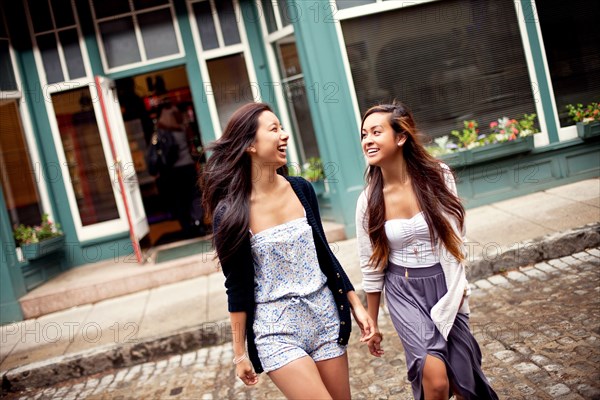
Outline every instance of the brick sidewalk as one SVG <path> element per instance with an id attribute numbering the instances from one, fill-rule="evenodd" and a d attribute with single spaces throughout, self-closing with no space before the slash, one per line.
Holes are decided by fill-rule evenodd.
<path id="1" fill-rule="evenodd" d="M 473 282 L 471 328 L 482 349 L 484 370 L 501 399 L 600 399 L 600 295 L 600 251 L 598 248 Z M 11 394 L 6 398 L 39 399 L 59 398 L 120 399 L 146 398 L 167 399 L 278 399 L 283 397 L 265 374 L 261 375 L 259 384 L 254 388 L 247 388 L 233 375 L 231 343 L 155 361 L 29 392 Z M 406 379 L 406 365 L 401 345 L 388 318 L 383 314 L 380 319 L 380 326 L 386 338 L 384 345 L 387 354 L 381 359 L 371 357 L 364 345 L 359 344 L 356 326 L 349 349 L 353 399 L 411 399 L 410 387 Z"/>

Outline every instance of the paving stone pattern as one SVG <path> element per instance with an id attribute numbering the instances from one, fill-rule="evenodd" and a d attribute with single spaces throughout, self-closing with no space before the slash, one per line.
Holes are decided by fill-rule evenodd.
<path id="1" fill-rule="evenodd" d="M 600 399 L 600 249 L 583 252 L 473 282 L 471 328 L 482 349 L 484 370 L 501 399 Z M 6 398 L 35 399 L 277 399 L 284 398 L 265 374 L 261 375 L 259 385 L 247 389 L 233 374 L 231 344 L 227 343 L 158 361 L 118 370 L 25 393 L 11 394 Z M 405 360 L 401 345 L 387 316 L 380 317 L 380 326 L 385 336 L 384 347 L 386 353 L 382 359 L 371 357 L 364 345 L 359 344 L 357 330 L 355 326 L 349 350 L 353 399 L 411 399 L 411 392 L 406 376 Z"/>

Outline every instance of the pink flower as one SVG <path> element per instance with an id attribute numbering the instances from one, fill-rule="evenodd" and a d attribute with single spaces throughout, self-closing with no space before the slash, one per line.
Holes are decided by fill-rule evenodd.
<path id="1" fill-rule="evenodd" d="M 490 123 L 490 127 L 493 128 L 497 127 L 498 126 L 498 122 L 494 121 Z"/>
<path id="2" fill-rule="evenodd" d="M 501 134 L 504 134 L 505 132 L 504 128 L 503 130 L 502 128 L 500 131 Z"/>
<path id="3" fill-rule="evenodd" d="M 518 131 L 514 126 L 512 129 L 513 134 L 515 134 L 515 136 L 518 132 Z"/>

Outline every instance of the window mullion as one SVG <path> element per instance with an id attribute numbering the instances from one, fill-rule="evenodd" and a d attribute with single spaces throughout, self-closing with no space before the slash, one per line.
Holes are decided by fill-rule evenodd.
<path id="1" fill-rule="evenodd" d="M 275 18 L 277 31 L 281 30 L 283 26 L 282 24 L 281 17 L 279 10 L 279 6 L 277 0 L 270 0 L 272 4 L 273 9 L 273 13 Z"/>
<path id="2" fill-rule="evenodd" d="M 224 40 L 222 33 L 219 17 L 217 8 L 216 7 L 215 0 L 209 0 L 209 3 L 211 7 L 213 20 L 215 25 L 215 29 L 217 36 L 217 37 L 220 49 L 221 48 L 225 47 Z"/>
<path id="3" fill-rule="evenodd" d="M 147 57 L 144 45 L 140 27 L 139 26 L 137 18 L 137 15 L 134 13 L 132 16 L 133 23 L 136 39 L 140 53 L 140 57 L 142 62 L 143 62 L 147 61 Z"/>
<path id="4" fill-rule="evenodd" d="M 61 65 L 61 69 L 63 73 L 63 77 L 64 81 L 69 81 L 70 79 L 66 62 L 66 57 L 65 59 L 63 48 L 59 38 L 58 31 L 55 31 L 54 35 L 55 34 L 57 49 L 58 54 Z"/>

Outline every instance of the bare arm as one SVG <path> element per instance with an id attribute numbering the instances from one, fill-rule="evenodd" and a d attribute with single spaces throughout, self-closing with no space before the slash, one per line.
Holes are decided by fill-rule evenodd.
<path id="1" fill-rule="evenodd" d="M 234 363 L 236 366 L 236 375 L 247 385 L 255 385 L 258 381 L 258 376 L 253 370 L 252 365 L 246 354 L 246 348 L 245 344 L 246 340 L 246 324 L 247 316 L 246 312 L 230 312 L 230 318 L 232 330 L 232 335 L 234 358 Z"/>
<path id="2" fill-rule="evenodd" d="M 351 307 L 355 320 L 359 326 L 361 330 L 361 337 L 360 341 L 365 342 L 372 338 L 375 333 L 375 326 L 369 314 L 365 309 L 356 292 L 352 290 L 347 293 L 347 297 Z"/>
<path id="3" fill-rule="evenodd" d="M 374 333 L 371 339 L 367 343 L 370 353 L 376 357 L 380 357 L 385 353 L 381 346 L 381 343 L 383 339 L 383 336 L 379 330 L 377 322 L 379 309 L 380 304 L 381 292 L 372 292 L 366 293 L 367 299 L 367 307 L 369 316 L 374 322 Z"/>

